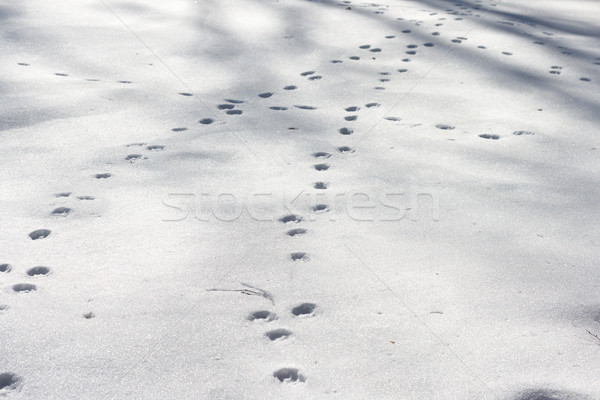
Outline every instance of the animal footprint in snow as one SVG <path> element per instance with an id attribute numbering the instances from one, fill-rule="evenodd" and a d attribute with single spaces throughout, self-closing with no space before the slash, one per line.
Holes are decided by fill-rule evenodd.
<path id="1" fill-rule="evenodd" d="M 283 340 L 288 338 L 292 333 L 292 332 L 286 329 L 277 329 L 266 332 L 265 335 L 266 336 L 272 341 L 279 340 Z"/>
<path id="2" fill-rule="evenodd" d="M 231 99 L 225 99 L 226 102 L 234 104 L 241 104 L 245 102 L 241 100 Z"/>
<path id="3" fill-rule="evenodd" d="M 56 197 L 69 197 L 71 194 L 71 192 L 61 192 L 63 193 L 57 193 L 53 195 Z"/>
<path id="4" fill-rule="evenodd" d="M 318 158 L 327 158 L 331 157 L 331 154 L 326 152 L 316 152 L 312 154 L 313 157 Z"/>
<path id="5" fill-rule="evenodd" d="M 515 131 L 514 130 L 513 135 L 517 136 L 528 135 L 534 135 L 534 132 L 528 131 Z"/>
<path id="6" fill-rule="evenodd" d="M 355 150 L 353 148 L 346 146 L 342 146 L 337 148 L 340 153 L 345 154 L 354 153 Z"/>
<path id="7" fill-rule="evenodd" d="M 0 397 L 10 392 L 14 392 L 18 391 L 22 384 L 22 379 L 17 375 L 11 372 L 4 372 L 0 374 Z"/>
<path id="8" fill-rule="evenodd" d="M 225 104 L 221 104 L 217 105 L 217 108 L 220 110 L 229 110 L 235 108 L 235 106 L 236 105 L 227 103 Z"/>
<path id="9" fill-rule="evenodd" d="M 306 110 L 316 110 L 317 108 L 318 107 L 303 105 L 294 105 L 295 108 Z"/>
<path id="10" fill-rule="evenodd" d="M 176 132 L 180 132 L 188 130 L 188 128 L 186 127 L 175 127 L 177 128 L 172 128 L 171 131 Z"/>
<path id="11" fill-rule="evenodd" d="M 349 121 L 355 121 L 359 118 L 357 117 L 359 116 L 353 115 L 349 116 L 346 116 L 345 115 L 344 120 Z"/>
<path id="12" fill-rule="evenodd" d="M 142 155 L 140 154 L 130 154 L 125 157 L 125 160 L 128 161 L 132 162 L 135 161 L 142 159 Z"/>
<path id="13" fill-rule="evenodd" d="M 198 123 L 206 125 L 211 124 L 215 121 L 211 118 L 205 118 L 198 121 L 200 122 Z"/>
<path id="14" fill-rule="evenodd" d="M 47 267 L 43 266 L 38 266 L 32 268 L 27 271 L 27 275 L 32 276 L 40 276 L 40 275 L 44 276 L 49 274 L 51 270 Z"/>
<path id="15" fill-rule="evenodd" d="M 307 230 L 302 228 L 294 228 L 296 229 L 292 229 L 287 232 L 287 235 L 292 236 L 292 237 L 306 234 Z"/>
<path id="16" fill-rule="evenodd" d="M 31 284 L 27 283 L 21 283 L 19 284 L 14 284 L 12 288 L 14 292 L 21 293 L 29 293 L 37 290 L 37 289 L 36 285 Z"/>
<path id="17" fill-rule="evenodd" d="M 12 269 L 11 265 L 6 263 L 4 264 L 0 264 L 0 273 L 9 273 Z"/>
<path id="18" fill-rule="evenodd" d="M 436 128 L 443 130 L 451 130 L 455 129 L 455 127 L 450 125 L 442 124 L 438 124 L 437 123 Z"/>
<path id="19" fill-rule="evenodd" d="M 304 252 L 295 252 L 290 254 L 290 257 L 292 261 L 301 261 L 305 262 L 310 260 L 309 259 L 308 255 Z"/>
<path id="20" fill-rule="evenodd" d="M 364 106 L 368 108 L 378 107 L 381 105 L 378 103 L 372 102 L 374 103 L 368 103 Z"/>
<path id="21" fill-rule="evenodd" d="M 482 134 L 478 136 L 485 139 L 497 140 L 501 138 L 500 137 L 499 135 L 487 134 Z"/>
<path id="22" fill-rule="evenodd" d="M 238 109 L 234 109 L 232 110 L 228 110 L 227 109 L 226 114 L 231 115 L 240 115 L 244 112 L 243 111 Z"/>
<path id="23" fill-rule="evenodd" d="M 95 200 L 95 197 L 91 196 L 78 196 L 77 199 L 86 201 Z"/>
<path id="24" fill-rule="evenodd" d="M 554 65 L 556 66 L 551 66 L 551 71 L 550 69 L 549 73 L 557 75 L 559 75 L 561 74 L 562 66 L 558 66 Z"/>
<path id="25" fill-rule="evenodd" d="M 72 212 L 72 209 L 67 207 L 58 207 L 51 212 L 52 215 L 61 216 L 66 216 Z"/>
<path id="26" fill-rule="evenodd" d="M 312 303 L 302 303 L 292 308 L 291 312 L 294 316 L 299 317 L 303 317 L 314 316 L 316 308 L 316 304 Z"/>
<path id="27" fill-rule="evenodd" d="M 274 372 L 273 375 L 276 378 L 281 382 L 305 382 L 306 378 L 301 374 L 300 374 L 298 369 L 294 368 L 283 368 Z"/>
<path id="28" fill-rule="evenodd" d="M 90 311 L 91 312 L 88 312 L 82 315 L 86 319 L 92 319 L 96 317 L 95 313 Z"/>
<path id="29" fill-rule="evenodd" d="M 351 135 L 353 132 L 353 130 L 348 128 L 343 127 L 345 128 L 339 128 L 338 132 L 343 135 Z"/>
<path id="30" fill-rule="evenodd" d="M 272 109 L 270 110 L 281 111 L 285 111 L 289 109 L 287 107 L 279 106 L 273 106 L 268 108 Z"/>
<path id="31" fill-rule="evenodd" d="M 327 164 L 323 163 L 324 164 L 319 164 L 313 165 L 313 168 L 318 171 L 325 171 L 329 169 L 331 167 Z"/>
<path id="32" fill-rule="evenodd" d="M 591 79 L 586 77 L 582 77 L 581 79 L 580 77 L 580 81 L 589 82 L 591 81 Z"/>
<path id="33" fill-rule="evenodd" d="M 360 60 L 360 57 L 356 56 L 352 56 L 350 57 L 349 58 L 349 59 L 354 60 Z"/>
<path id="34" fill-rule="evenodd" d="M 258 95 L 261 98 L 269 98 L 274 94 L 271 92 L 265 92 Z"/>
<path id="35" fill-rule="evenodd" d="M 350 112 L 356 112 L 360 110 L 360 107 L 356 106 L 352 106 L 345 108 L 345 111 Z M 374 103 L 369 103 L 372 104 L 376 104 Z M 367 106 L 368 108 L 368 105 Z"/>
<path id="36" fill-rule="evenodd" d="M 101 174 L 96 174 L 94 177 L 97 179 L 107 179 L 111 177 L 112 175 L 109 173 L 99 173 Z"/>
<path id="37" fill-rule="evenodd" d="M 313 188 L 321 190 L 327 189 L 328 188 L 328 184 L 325 182 L 316 182 L 313 184 Z"/>
<path id="38" fill-rule="evenodd" d="M 297 86 L 293 85 L 287 85 L 289 86 L 285 86 L 283 89 L 288 91 L 297 89 Z"/>
<path id="39" fill-rule="evenodd" d="M 285 224 L 290 223 L 297 223 L 302 221 L 304 219 L 301 216 L 293 214 L 289 214 L 280 218 L 279 221 Z"/>
<path id="40" fill-rule="evenodd" d="M 274 320 L 278 318 L 277 317 L 276 314 L 270 312 L 265 310 L 260 310 L 262 311 L 258 311 L 254 312 L 248 316 L 248 320 L 253 321 L 258 321 L 269 322 Z"/>
<path id="41" fill-rule="evenodd" d="M 29 237 L 33 240 L 36 240 L 43 239 L 50 235 L 51 231 L 47 229 L 39 229 L 29 233 Z"/>
<path id="42" fill-rule="evenodd" d="M 329 211 L 329 207 L 327 205 L 323 204 L 317 204 L 311 208 L 314 213 L 324 213 Z"/>

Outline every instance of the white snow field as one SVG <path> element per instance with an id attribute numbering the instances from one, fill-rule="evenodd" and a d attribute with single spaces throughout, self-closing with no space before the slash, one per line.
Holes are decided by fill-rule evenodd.
<path id="1" fill-rule="evenodd" d="M 600 400 L 600 4 L 595 0 L 383 0 L 379 2 L 278 0 L 5 0 L 0 2 L 0 394 L 8 399 L 218 399 Z"/>

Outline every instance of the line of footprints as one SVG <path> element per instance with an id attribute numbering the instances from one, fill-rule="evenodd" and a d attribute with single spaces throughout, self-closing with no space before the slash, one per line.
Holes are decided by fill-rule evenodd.
<path id="1" fill-rule="evenodd" d="M 459 2 L 453 4 L 455 8 L 449 8 L 444 11 L 449 15 L 454 15 L 454 20 L 462 20 L 464 16 L 478 18 L 482 15 L 473 13 L 481 9 L 483 1 L 477 1 L 475 5 L 470 5 Z M 355 62 L 363 60 L 377 60 L 377 55 L 384 52 L 386 46 L 378 46 L 370 44 L 357 44 L 360 55 L 348 55 L 348 61 Z M 244 115 L 244 110 L 240 107 L 246 101 L 238 99 L 228 98 L 222 103 L 216 105 L 216 109 L 228 116 L 237 116 Z M 378 83 L 372 89 L 379 90 L 386 90 L 386 84 L 392 81 L 393 71 L 379 71 L 376 78 Z M 292 108 L 304 110 L 316 110 L 317 106 L 303 105 L 274 104 L 267 107 L 271 111 L 286 111 Z M 400 61 L 406 64 L 412 62 L 411 56 L 416 56 L 420 45 L 413 43 L 409 43 Z M 300 76 L 311 82 L 317 82 L 326 78 L 313 70 L 301 72 Z M 359 3 L 356 7 L 376 7 L 375 14 L 384 14 L 389 11 L 387 6 L 373 3 Z M 553 40 L 554 33 L 544 31 L 534 33 L 522 32 L 523 36 L 535 38 L 544 37 L 548 40 Z M 420 29 L 426 22 L 418 20 L 408 20 L 400 17 L 396 19 L 399 24 L 411 24 Z M 551 74 L 557 76 L 562 74 L 566 69 L 560 65 L 551 65 L 547 71 Z M 448 40 L 445 45 L 458 45 L 468 41 L 468 37 L 459 36 Z M 270 91 L 257 94 L 257 98 L 264 99 L 277 98 L 278 93 Z M 216 114 L 210 117 L 201 118 L 198 122 L 203 125 L 209 125 L 215 123 Z M 567 56 L 572 55 L 577 51 L 563 46 L 557 46 L 561 53 Z M 131 162 L 145 158 L 141 153 L 129 154 L 127 160 Z M 430 34 L 438 40 L 438 45 L 443 45 L 441 31 L 435 31 Z M 288 85 L 283 87 L 283 93 L 300 89 L 298 85 Z M 397 32 L 410 35 L 412 30 L 400 25 Z M 495 23 L 514 26 L 519 21 L 511 21 L 499 20 Z M 448 18 L 441 16 L 435 24 L 436 28 L 441 27 Z M 352 10 L 352 1 L 342 1 L 338 4 Z M 130 80 L 117 80 L 116 83 L 134 86 L 134 82 Z M 172 128 L 172 132 L 182 132 L 189 129 L 181 126 Z M 339 133 L 348 135 L 353 133 L 352 129 L 342 128 Z M 384 36 L 385 41 L 394 40 L 399 38 L 394 34 Z M 345 121 L 356 121 L 358 117 L 354 115 L 345 116 Z M 408 68 L 396 68 L 397 73 L 403 74 L 409 72 Z M 431 42 L 424 42 L 422 48 L 430 48 L 436 45 Z M 91 78 L 84 78 L 85 81 L 101 83 L 101 79 Z M 345 61 L 338 59 L 329 59 L 332 64 L 341 64 Z M 60 77 L 69 77 L 69 73 L 57 72 L 53 74 Z M 193 93 L 185 92 L 178 92 L 180 96 L 193 97 Z M 600 65 L 600 57 L 596 57 L 590 61 L 595 65 Z M 161 150 L 164 146 L 148 146 L 148 150 Z M 578 79 L 583 82 L 592 82 L 591 78 L 583 76 Z M 96 176 L 100 179 L 111 177 L 109 172 Z M 545 45 L 546 41 L 536 40 L 531 43 L 537 45 Z M 495 135 L 480 135 L 485 139 L 496 139 Z M 511 51 L 502 51 L 503 56 L 514 56 Z M 437 15 L 437 12 L 422 11 L 431 16 Z M 30 63 L 18 62 L 20 66 L 29 67 Z M 486 50 L 487 46 L 477 45 L 478 50 Z M 535 24 L 528 24 L 526 29 L 535 28 Z M 396 121 L 400 118 L 387 117 L 388 120 Z M 495 7 L 496 3 L 490 3 L 488 7 Z"/>
<path id="2" fill-rule="evenodd" d="M 370 44 L 357 44 L 359 55 L 354 54 L 347 56 L 350 62 L 376 61 L 378 55 L 385 51 L 385 46 L 377 46 Z M 131 163 L 147 159 L 150 152 L 164 150 L 165 146 L 156 144 L 132 143 L 125 147 L 139 149 L 134 153 L 128 154 L 123 161 Z M 244 112 L 240 106 L 246 102 L 238 99 L 227 98 L 215 108 L 228 116 L 241 116 Z M 306 378 L 296 368 L 283 368 L 274 372 L 273 376 L 282 382 L 304 382 Z M 22 381 L 19 376 L 11 372 L 0 373 L 0 393 L 18 389 Z M 471 9 L 462 3 L 458 2 L 453 5 L 459 9 L 446 9 L 446 13 L 456 16 L 453 20 L 461 20 L 463 16 L 470 17 L 481 17 L 472 12 L 481 8 L 477 6 Z M 332 168 L 325 160 L 333 156 L 327 152 L 316 152 L 311 155 L 319 161 L 311 167 L 317 171 L 325 172 Z M 293 308 L 291 312 L 296 317 L 315 316 L 316 305 L 312 303 L 303 303 Z M 26 276 L 36 280 L 51 274 L 53 270 L 46 266 L 34 266 L 25 271 Z M 310 105 L 289 105 L 275 104 L 268 106 L 269 110 L 277 112 L 286 111 L 292 108 L 310 111 L 318 108 Z M 382 71 L 377 74 L 377 85 L 373 90 L 386 90 L 385 85 L 393 80 L 392 71 Z M 417 56 L 419 45 L 410 42 L 406 47 L 400 62 L 409 63 L 413 61 L 410 57 Z M 268 311 L 257 311 L 250 316 L 249 320 L 269 322 L 278 319 L 276 315 Z M 264 334 L 272 341 L 286 339 L 292 333 L 285 329 L 274 329 Z M 35 283 L 17 283 L 11 287 L 15 293 L 30 293 L 38 290 Z M 356 106 L 345 107 L 344 122 L 351 123 L 358 120 L 360 107 Z M 305 81 L 316 83 L 326 78 L 312 69 L 299 74 Z M 47 238 L 52 232 L 48 229 L 38 229 L 28 234 L 33 241 Z M 50 214 L 57 217 L 66 217 L 73 212 L 72 208 L 64 206 L 53 209 Z M 292 252 L 289 259 L 294 262 L 309 262 L 309 256 L 304 252 Z M 375 14 L 383 15 L 390 10 L 385 6 L 365 2 L 357 7 L 376 7 Z M 304 220 L 299 215 L 287 215 L 279 220 L 285 224 L 296 224 Z M 292 237 L 307 234 L 306 228 L 296 227 L 288 230 L 286 234 Z M 312 207 L 313 213 L 324 213 L 329 211 L 329 206 L 325 204 L 318 204 Z M 321 180 L 313 183 L 313 189 L 324 190 L 329 187 L 329 182 Z M 469 39 L 465 37 L 456 37 L 448 40 L 448 45 L 460 45 Z M 257 97 L 264 100 L 277 97 L 275 92 L 267 91 L 257 94 Z M 15 269 L 11 264 L 3 263 L 0 267 L 0 274 L 8 274 Z M 406 21 L 402 18 L 397 18 L 400 24 L 411 23 L 417 28 L 424 25 L 423 21 L 414 20 Z M 91 178 L 102 180 L 113 177 L 111 172 L 99 172 Z M 553 75 L 560 75 L 564 68 L 559 65 L 552 65 L 548 72 Z M 338 128 L 338 133 L 344 136 L 353 135 L 354 129 L 347 127 Z M 340 146 L 336 150 L 342 154 L 350 154 L 356 152 L 352 147 Z M 215 118 L 205 117 L 197 121 L 202 125 L 209 125 L 215 123 Z M 563 55 L 570 56 L 574 54 L 575 50 L 557 45 Z M 494 140 L 501 139 L 498 134 L 479 134 L 480 138 Z M 72 196 L 81 201 L 94 201 L 95 197 L 87 195 Z M 534 135 L 532 131 L 518 130 L 512 133 L 516 136 Z M 298 90 L 298 85 L 288 85 L 282 88 L 284 93 Z M 446 131 L 455 129 L 453 125 L 437 124 L 436 128 Z M 354 6 L 351 1 L 344 1 L 338 4 L 349 10 Z M 72 193 L 66 192 L 53 195 L 58 198 L 70 198 Z M 134 82 L 130 80 L 119 80 L 115 83 L 134 86 Z M 378 103 L 372 102 L 364 105 L 365 109 L 380 107 Z M 8 311 L 10 307 L 6 304 L 0 304 L 0 314 Z M 431 34 L 440 43 L 441 32 L 434 30 Z M 541 35 L 552 41 L 553 33 L 543 31 Z M 170 129 L 174 132 L 182 132 L 189 129 L 181 126 Z M 87 312 L 82 316 L 88 320 L 95 317 L 93 312 Z M 331 64 L 344 64 L 342 59 L 330 59 Z M 178 92 L 179 95 L 192 98 L 194 94 L 188 92 Z M 60 77 L 70 77 L 66 72 L 58 72 L 53 75 Z M 396 72 L 402 74 L 409 72 L 408 68 L 398 68 Z M 410 34 L 412 30 L 399 28 L 398 33 Z M 433 42 L 424 42 L 423 48 L 435 47 Z M 395 34 L 385 36 L 385 41 L 397 39 Z M 600 65 L 600 56 L 591 60 L 594 65 Z M 385 120 L 400 121 L 398 117 L 386 116 Z M 547 42 L 537 39 L 532 44 L 543 45 Z M 516 25 L 511 21 L 496 21 L 501 24 Z M 581 77 L 579 81 L 592 82 L 589 77 Z M 101 83 L 99 79 L 89 78 L 85 81 Z M 513 56 L 513 52 L 503 51 L 503 56 Z M 536 39 L 532 33 L 522 32 L 526 36 Z M 19 66 L 30 67 L 29 63 L 19 62 Z M 486 50 L 486 46 L 478 45 L 477 49 Z M 436 22 L 435 27 L 443 26 L 443 22 Z M 438 21 L 445 21 L 446 17 L 440 17 Z M 429 12 L 430 16 L 438 14 Z"/>
<path id="3" fill-rule="evenodd" d="M 297 368 L 287 368 L 277 369 L 272 375 L 281 382 L 305 382 L 306 378 Z M 291 313 L 296 317 L 315 316 L 316 304 L 312 303 L 303 303 L 292 308 Z M 264 335 L 272 341 L 285 339 L 293 334 L 289 329 L 282 328 L 267 331 Z M 269 322 L 277 319 L 277 315 L 265 310 L 261 310 L 252 313 L 248 318 L 251 321 L 262 321 Z M 295 214 L 288 214 L 278 220 L 285 225 L 296 224 L 301 224 L 304 220 L 302 216 Z M 311 260 L 306 252 L 293 252 L 288 256 L 292 262 L 306 262 Z M 300 227 L 295 227 L 287 230 L 286 234 L 291 237 L 301 236 L 307 234 L 307 229 Z M 318 204 L 312 207 L 313 213 L 323 213 L 329 211 L 328 205 L 324 204 Z M 326 163 L 318 163 L 311 166 L 317 171 L 323 172 L 330 169 L 330 165 Z M 316 152 L 311 155 L 317 159 L 329 159 L 333 154 L 326 152 Z M 354 149 L 347 146 L 341 146 L 337 148 L 340 153 L 345 154 L 354 153 Z M 328 183 L 324 181 L 318 181 L 313 184 L 314 189 L 327 189 Z M 348 112 L 356 112 L 361 108 L 357 106 L 351 106 L 345 109 Z M 345 121 L 351 121 L 357 119 L 344 117 Z M 351 131 L 347 128 L 340 128 L 341 132 Z M 375 103 L 370 103 L 369 108 L 378 105 Z"/>

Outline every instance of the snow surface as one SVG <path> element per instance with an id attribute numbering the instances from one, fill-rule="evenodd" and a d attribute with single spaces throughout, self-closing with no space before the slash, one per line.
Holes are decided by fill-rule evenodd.
<path id="1" fill-rule="evenodd" d="M 529 400 L 600 399 L 600 338 L 600 200 L 600 39 L 600 3 L 593 0 L 384 0 L 377 4 L 345 1 L 261 0 L 126 0 L 0 1 L 0 227 L 0 397 L 23 399 L 484 399 Z"/>

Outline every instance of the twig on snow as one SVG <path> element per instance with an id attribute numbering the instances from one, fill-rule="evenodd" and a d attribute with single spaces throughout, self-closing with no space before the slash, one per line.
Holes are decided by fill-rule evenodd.
<path id="1" fill-rule="evenodd" d="M 274 306 L 274 301 L 272 295 L 268 292 L 264 290 L 250 285 L 245 283 L 240 283 L 247 288 L 243 289 L 218 289 L 220 288 L 207 289 L 207 291 L 214 291 L 235 292 L 239 292 L 246 295 L 253 295 L 262 297 L 270 301 Z"/>

